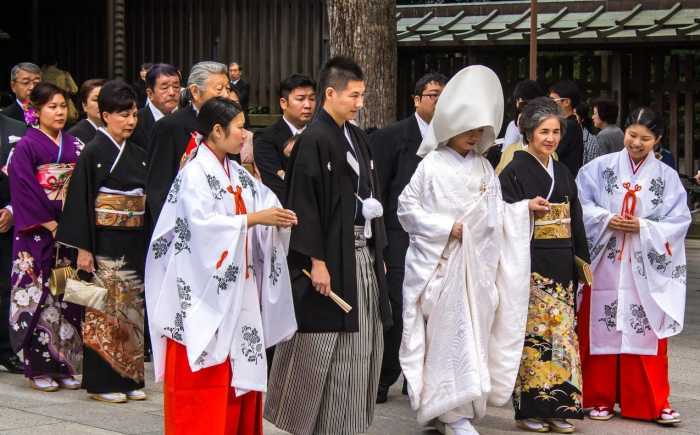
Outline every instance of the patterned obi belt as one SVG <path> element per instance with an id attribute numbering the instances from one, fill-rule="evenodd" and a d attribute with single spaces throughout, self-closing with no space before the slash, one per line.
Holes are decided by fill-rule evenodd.
<path id="1" fill-rule="evenodd" d="M 101 227 L 140 228 L 144 226 L 144 220 L 146 200 L 146 195 L 130 195 L 100 192 L 97 197 L 95 203 L 96 226 Z"/>
<path id="2" fill-rule="evenodd" d="M 75 164 L 71 163 L 51 163 L 42 165 L 37 168 L 36 178 L 49 200 L 63 201 L 66 195 L 69 183 Z"/>
<path id="3" fill-rule="evenodd" d="M 570 203 L 566 203 L 550 204 L 550 210 L 544 216 L 535 218 L 534 229 L 534 239 L 571 239 L 571 232 Z"/>

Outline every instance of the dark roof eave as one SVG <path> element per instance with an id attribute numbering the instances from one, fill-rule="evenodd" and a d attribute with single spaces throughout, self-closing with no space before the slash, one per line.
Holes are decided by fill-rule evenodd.
<path id="1" fill-rule="evenodd" d="M 637 36 L 608 39 L 590 38 L 538 40 L 538 46 L 575 45 L 589 45 L 593 44 L 603 46 L 628 45 L 632 44 L 637 45 L 641 42 L 652 43 L 656 42 L 665 43 L 694 42 L 700 41 L 700 35 L 685 35 L 681 42 L 677 36 L 650 37 L 641 37 Z M 399 42 L 398 48 L 425 48 L 429 47 L 442 48 L 456 48 L 461 46 L 476 47 L 511 46 L 520 46 L 524 48 L 529 48 L 528 40 L 496 40 L 462 41 L 431 41 L 428 46 L 423 41 L 413 41 Z"/>

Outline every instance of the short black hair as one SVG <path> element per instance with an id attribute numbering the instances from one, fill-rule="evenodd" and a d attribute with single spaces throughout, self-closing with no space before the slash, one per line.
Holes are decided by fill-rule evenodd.
<path id="1" fill-rule="evenodd" d="M 90 94 L 94 89 L 102 86 L 106 83 L 106 79 L 97 78 L 95 79 L 91 79 L 87 80 L 81 84 L 78 95 L 79 99 L 82 104 L 86 104 Z"/>
<path id="2" fill-rule="evenodd" d="M 55 95 L 59 94 L 63 96 L 67 104 L 68 100 L 68 97 L 65 91 L 51 83 L 45 82 L 41 82 L 35 86 L 31 92 L 29 97 L 31 105 L 37 110 L 39 110 L 50 101 Z"/>
<path id="3" fill-rule="evenodd" d="M 175 76 L 179 78 L 181 77 L 176 67 L 172 65 L 163 63 L 159 63 L 153 65 L 148 71 L 146 75 L 145 84 L 146 82 L 146 88 L 153 90 L 156 85 L 157 79 L 162 76 Z"/>
<path id="4" fill-rule="evenodd" d="M 527 101 L 531 100 L 538 97 L 546 96 L 546 92 L 538 82 L 533 80 L 522 80 L 516 84 L 515 88 L 513 92 L 513 98 L 516 102 L 519 98 L 520 99 Z"/>
<path id="5" fill-rule="evenodd" d="M 596 108 L 598 116 L 602 121 L 608 124 L 616 124 L 618 117 L 619 106 L 616 101 L 606 98 L 598 98 L 592 102 L 592 107 Z"/>
<path id="6" fill-rule="evenodd" d="M 144 62 L 146 63 L 142 63 L 140 67 L 140 70 L 147 70 L 147 71 L 155 64 L 148 62 Z"/>
<path id="7" fill-rule="evenodd" d="M 115 113 L 132 109 L 137 107 L 137 95 L 132 87 L 121 79 L 114 79 L 106 82 L 101 88 L 98 98 L 98 105 L 101 118 L 103 113 Z"/>
<path id="8" fill-rule="evenodd" d="M 585 102 L 581 101 L 574 109 L 574 110 L 580 121 L 580 125 L 586 129 L 590 132 L 593 128 L 593 124 L 590 112 L 590 108 Z"/>
<path id="9" fill-rule="evenodd" d="M 444 74 L 437 72 L 431 72 L 424 75 L 416 82 L 413 96 L 421 96 L 425 90 L 428 84 L 435 82 L 439 84 L 444 87 L 447 82 L 447 78 Z"/>
<path id="10" fill-rule="evenodd" d="M 323 67 L 320 73 L 320 90 L 324 95 L 326 90 L 329 86 L 339 92 L 345 90 L 350 81 L 364 81 L 365 77 L 361 67 L 351 58 L 344 56 L 337 56 L 328 60 Z"/>
<path id="11" fill-rule="evenodd" d="M 561 80 L 550 87 L 550 92 L 553 92 L 557 94 L 562 98 L 567 98 L 571 100 L 571 104 L 572 108 L 575 107 L 580 103 L 581 97 L 580 91 L 578 85 L 574 82 L 570 80 Z"/>
<path id="12" fill-rule="evenodd" d="M 660 113 L 658 113 L 648 107 L 639 107 L 630 113 L 625 123 L 625 129 L 633 125 L 642 125 L 646 127 L 654 134 L 657 139 L 665 134 L 665 128 L 664 121 Z"/>
<path id="13" fill-rule="evenodd" d="M 309 87 L 315 90 L 316 84 L 314 80 L 309 77 L 305 75 L 295 73 L 291 75 L 285 79 L 280 83 L 279 94 L 280 98 L 288 99 L 290 93 L 292 93 L 294 89 L 299 88 L 304 88 Z"/>
<path id="14" fill-rule="evenodd" d="M 239 103 L 224 97 L 219 96 L 207 100 L 201 108 L 197 116 L 197 129 L 199 133 L 203 135 L 205 139 L 210 135 L 215 125 L 219 124 L 226 130 L 231 121 L 238 115 L 244 111 Z"/>

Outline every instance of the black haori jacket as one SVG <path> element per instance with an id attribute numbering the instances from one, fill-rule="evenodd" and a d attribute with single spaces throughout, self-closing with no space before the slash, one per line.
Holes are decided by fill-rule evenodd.
<path id="1" fill-rule="evenodd" d="M 289 163 L 286 177 L 288 190 L 287 207 L 297 213 L 298 225 L 292 229 L 288 260 L 292 283 L 296 316 L 300 332 L 355 332 L 359 330 L 357 299 L 357 286 L 354 238 L 355 190 L 354 173 L 346 158 L 346 139 L 343 131 L 328 113 L 322 109 L 314 120 L 298 139 Z M 378 301 L 381 319 L 385 328 L 391 327 L 392 319 L 385 277 L 383 250 L 386 245 L 386 235 L 383 217 L 372 220 L 372 238 L 367 242 L 375 258 L 374 269 L 378 286 Z M 311 257 L 325 260 L 331 279 L 331 289 L 354 308 L 347 315 L 328 297 L 322 295 L 315 290 L 301 269 L 311 270 Z M 368 162 L 371 188 L 374 198 L 380 200 L 378 190 L 379 182 L 372 163 L 365 133 L 356 126 L 345 123 L 364 162 Z"/>

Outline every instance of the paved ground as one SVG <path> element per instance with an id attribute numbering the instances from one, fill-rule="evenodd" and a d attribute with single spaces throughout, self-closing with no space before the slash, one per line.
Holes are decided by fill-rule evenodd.
<path id="1" fill-rule="evenodd" d="M 62 391 L 54 393 L 43 393 L 31 390 L 21 376 L 0 372 L 0 434 L 15 435 L 61 435 L 162 434 L 162 396 L 160 385 L 148 384 L 149 401 L 118 405 L 103 404 L 90 400 L 83 391 Z M 688 244 L 689 267 L 688 298 L 685 329 L 682 335 L 670 340 L 670 375 L 672 387 L 672 404 L 684 417 L 684 424 L 675 429 L 664 429 L 653 424 L 617 419 L 606 423 L 585 421 L 578 425 L 579 432 L 599 435 L 618 434 L 700 433 L 700 242 L 694 241 Z M 418 426 L 405 396 L 401 396 L 398 385 L 393 388 L 388 404 L 378 406 L 374 422 L 368 434 L 401 435 L 436 434 L 428 429 L 423 429 Z M 482 434 L 494 434 L 523 433 L 514 428 L 511 408 L 489 408 L 489 415 L 476 425 Z M 268 424 L 265 429 L 267 434 L 279 435 L 285 434 Z"/>

